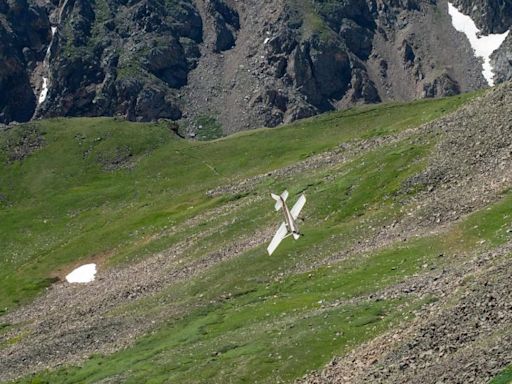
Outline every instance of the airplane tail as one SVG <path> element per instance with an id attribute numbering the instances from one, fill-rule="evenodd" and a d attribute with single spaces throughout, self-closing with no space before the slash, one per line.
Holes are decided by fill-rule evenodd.
<path id="1" fill-rule="evenodd" d="M 285 190 L 281 195 L 281 196 L 271 193 L 272 198 L 275 200 L 276 200 L 275 209 L 277 211 L 279 211 L 283 206 L 283 201 L 287 201 L 286 200 L 288 196 L 288 191 Z"/>

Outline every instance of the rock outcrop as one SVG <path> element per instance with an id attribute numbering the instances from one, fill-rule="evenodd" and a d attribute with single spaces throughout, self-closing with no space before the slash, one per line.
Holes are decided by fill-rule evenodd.
<path id="1" fill-rule="evenodd" d="M 124 116 L 130 120 L 147 121 L 163 118 L 180 120 L 182 131 L 193 136 L 202 129 L 201 120 L 207 119 L 222 127 L 225 133 L 261 126 L 272 126 L 355 104 L 451 95 L 487 86 L 478 61 L 465 37 L 453 29 L 445 1 L 389 0 L 348 1 L 234 0 L 54 0 L 0 0 L 0 87 L 10 91 L 0 93 L 0 123 L 56 116 Z M 484 32 L 502 33 L 512 25 L 510 10 L 487 0 L 475 2 L 456 0 L 455 5 L 474 18 Z M 512 78 L 512 37 L 493 55 L 497 83 Z"/>
<path id="2" fill-rule="evenodd" d="M 30 4 L 25 0 L 0 0 L 0 119 L 0 123 L 8 123 L 12 121 L 27 121 L 32 117 L 36 103 L 36 99 L 31 82 L 31 73 L 35 68 L 37 62 L 43 60 L 46 48 L 50 40 L 50 26 L 47 14 L 44 9 L 34 4 Z"/>
<path id="3" fill-rule="evenodd" d="M 73 2 L 66 2 L 52 11 L 57 29 L 56 34 L 59 42 L 50 59 L 50 85 L 47 99 L 37 111 L 36 117 L 57 116 L 77 116 L 122 115 L 133 120 L 148 121 L 160 118 L 178 119 L 181 115 L 173 91 L 186 83 L 188 72 L 195 66 L 199 56 L 197 47 L 202 38 L 202 21 L 190 2 L 182 1 L 173 3 L 173 7 L 169 7 L 165 1 L 150 0 L 125 2 L 105 1 L 93 3 L 86 1 L 77 0 Z"/>

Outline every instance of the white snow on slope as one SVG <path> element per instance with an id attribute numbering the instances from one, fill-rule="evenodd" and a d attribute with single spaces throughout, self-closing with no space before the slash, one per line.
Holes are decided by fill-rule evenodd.
<path id="1" fill-rule="evenodd" d="M 76 269 L 66 276 L 66 280 L 70 283 L 88 283 L 94 281 L 96 272 L 96 264 L 86 264 Z"/>
<path id="2" fill-rule="evenodd" d="M 48 79 L 47 77 L 43 77 L 43 80 L 42 89 L 39 96 L 38 103 L 40 104 L 45 101 L 48 91 Z"/>
<path id="3" fill-rule="evenodd" d="M 482 73 L 490 86 L 494 86 L 494 75 L 492 66 L 490 61 L 490 57 L 493 52 L 500 47 L 503 42 L 508 35 L 509 31 L 502 34 L 491 34 L 487 36 L 483 36 L 472 19 L 468 16 L 463 14 L 449 2 L 448 5 L 449 9 L 448 10 L 451 17 L 453 26 L 457 31 L 462 32 L 466 35 L 477 57 L 482 57 L 484 61 Z"/>
<path id="4" fill-rule="evenodd" d="M 52 35 L 52 39 L 47 49 L 46 54 L 44 61 L 44 68 L 48 69 L 52 45 L 53 45 L 53 39 L 57 31 L 57 27 L 52 25 L 51 29 Z M 48 77 L 43 77 L 43 82 L 41 91 L 39 95 L 38 101 L 38 105 L 45 101 L 48 93 Z"/>
<path id="5" fill-rule="evenodd" d="M 52 40 L 48 46 L 46 53 L 46 57 L 47 59 L 50 54 L 53 43 L 53 36 L 54 38 L 56 31 L 57 33 L 57 28 L 56 26 L 52 26 L 51 28 L 52 36 Z"/>

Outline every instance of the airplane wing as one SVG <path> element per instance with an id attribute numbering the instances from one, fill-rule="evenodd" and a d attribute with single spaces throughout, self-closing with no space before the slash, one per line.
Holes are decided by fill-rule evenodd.
<path id="1" fill-rule="evenodd" d="M 301 211 L 304 206 L 306 202 L 306 198 L 305 195 L 301 195 L 291 210 L 290 213 L 294 220 L 296 220 Z"/>
<path id="2" fill-rule="evenodd" d="M 278 246 L 280 243 L 286 236 L 288 232 L 287 228 L 285 223 L 283 222 L 277 231 L 267 249 L 269 255 L 273 255 L 272 254 Z"/>

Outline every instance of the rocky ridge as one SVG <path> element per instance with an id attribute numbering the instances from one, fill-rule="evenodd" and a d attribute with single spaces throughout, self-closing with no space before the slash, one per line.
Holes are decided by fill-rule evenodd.
<path id="1" fill-rule="evenodd" d="M 13 90 L 0 96 L 0 123 L 56 116 L 124 116 L 131 120 L 147 121 L 163 118 L 180 121 L 182 132 L 193 135 L 210 130 L 213 136 L 261 126 L 273 126 L 334 109 L 344 108 L 354 104 L 450 95 L 487 86 L 468 42 L 451 25 L 446 1 L 387 0 L 347 1 L 243 0 L 96 0 L 92 2 L 81 0 L 0 0 L 0 56 L 7 65 L 0 69 L 0 87 Z M 510 15 L 488 0 L 470 9 L 469 2 L 459 1 L 455 5 L 474 18 L 484 31 L 499 32 L 510 27 Z M 493 56 L 497 81 L 506 81 L 512 76 L 510 58 L 512 35 Z M 48 94 L 38 102 L 46 85 Z"/>

